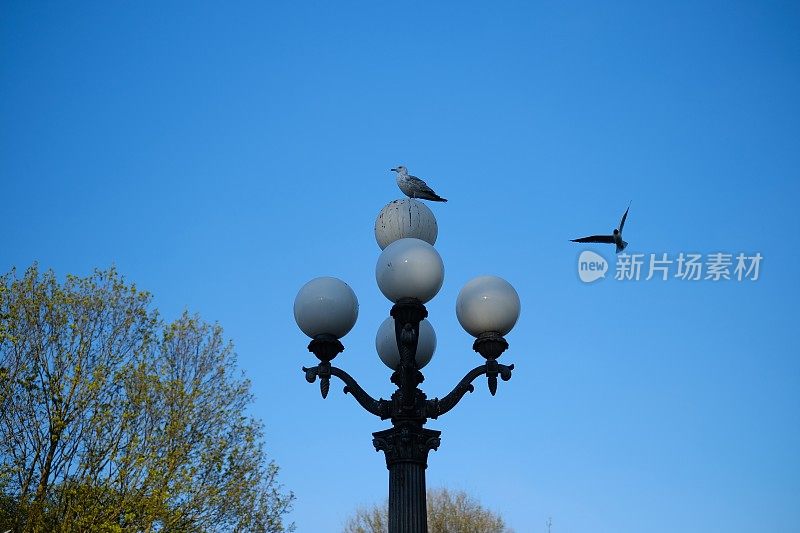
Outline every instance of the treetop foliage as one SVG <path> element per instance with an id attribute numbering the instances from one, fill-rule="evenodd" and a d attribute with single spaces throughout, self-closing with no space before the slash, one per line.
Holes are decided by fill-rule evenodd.
<path id="1" fill-rule="evenodd" d="M 283 518 L 295 497 L 277 482 L 278 467 L 264 455 L 262 424 L 245 413 L 253 399 L 249 383 L 238 370 L 232 344 L 224 339 L 222 327 L 185 312 L 174 322 L 165 322 L 152 306 L 152 295 L 126 282 L 115 269 L 99 270 L 84 278 L 69 275 L 61 284 L 52 271 L 42 272 L 34 264 L 19 278 L 14 270 L 0 277 L 0 531 L 222 531 L 285 532 Z"/>
<path id="2" fill-rule="evenodd" d="M 462 491 L 453 491 L 443 488 L 428 490 L 427 495 L 428 529 L 430 533 L 514 533 L 506 525 L 501 516 L 485 508 L 474 498 Z M 346 524 L 343 533 L 388 533 L 388 502 L 383 505 L 375 505 L 371 507 L 358 509 Z"/>

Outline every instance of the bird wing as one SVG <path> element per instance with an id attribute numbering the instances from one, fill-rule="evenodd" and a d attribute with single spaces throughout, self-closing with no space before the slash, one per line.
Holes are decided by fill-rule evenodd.
<path id="1" fill-rule="evenodd" d="M 438 196 L 424 181 L 414 176 L 409 176 L 408 181 L 412 187 L 416 190 L 431 194 L 435 196 Z"/>
<path id="2" fill-rule="evenodd" d="M 596 235 L 594 236 L 584 237 L 582 238 L 570 240 L 573 242 L 586 243 L 614 243 L 613 236 L 609 235 Z"/>
<path id="3" fill-rule="evenodd" d="M 631 205 L 629 205 L 624 214 L 621 220 L 619 227 L 619 231 L 621 234 L 627 217 L 630 206 Z"/>

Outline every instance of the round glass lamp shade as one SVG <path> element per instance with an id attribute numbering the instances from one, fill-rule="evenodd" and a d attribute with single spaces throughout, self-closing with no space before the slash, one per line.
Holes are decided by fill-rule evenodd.
<path id="1" fill-rule="evenodd" d="M 462 288 L 457 298 L 456 307 L 457 318 L 464 329 L 470 334 L 476 337 L 483 333 L 494 332 L 505 335 L 513 328 L 520 314 L 520 299 L 514 288 L 504 279 L 494 276 L 481 276 L 472 279 Z"/>
<path id="2" fill-rule="evenodd" d="M 358 314 L 358 303 L 355 293 L 345 282 L 333 277 L 321 277 L 312 280 L 305 284 L 298 293 L 294 303 L 294 315 L 299 328 L 307 335 L 312 338 L 324 334 L 340 338 L 347 334 L 355 324 Z"/>
<path id="3" fill-rule="evenodd" d="M 390 301 L 396 302 L 403 298 L 415 298 L 424 303 L 432 299 L 438 292 L 442 285 L 444 277 L 444 266 L 441 258 L 437 251 L 428 243 L 419 239 L 411 238 L 404 238 L 393 242 L 385 248 L 379 257 L 376 266 L 376 280 L 380 290 Z"/>
<path id="4" fill-rule="evenodd" d="M 400 355 L 396 340 L 395 331 L 395 322 L 393 318 L 389 317 L 381 324 L 376 335 L 376 349 L 381 360 L 386 366 L 393 370 L 397 369 L 400 363 Z M 428 320 L 424 320 L 420 323 L 418 344 L 415 358 L 418 368 L 421 369 L 429 363 L 433 356 L 437 344 L 435 331 Z"/>
<path id="5" fill-rule="evenodd" d="M 438 225 L 432 211 L 421 202 L 413 199 L 393 200 L 382 209 L 375 223 L 375 238 L 382 251 L 391 243 L 403 238 L 416 238 L 433 245 L 438 237 Z"/>

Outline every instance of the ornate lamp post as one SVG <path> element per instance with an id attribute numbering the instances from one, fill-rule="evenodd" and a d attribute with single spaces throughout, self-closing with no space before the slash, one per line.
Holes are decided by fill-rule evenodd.
<path id="1" fill-rule="evenodd" d="M 497 360 L 509 346 L 504 337 L 516 323 L 520 310 L 518 294 L 509 283 L 499 277 L 483 276 L 472 279 L 460 291 L 456 304 L 457 318 L 464 329 L 476 338 L 472 347 L 487 361 L 468 372 L 448 395 L 430 400 L 418 386 L 425 379 L 420 371 L 430 360 L 436 347 L 435 331 L 426 319 L 428 313 L 424 304 L 438 293 L 444 278 L 443 262 L 433 246 L 437 235 L 436 219 L 426 206 L 414 200 L 397 200 L 387 205 L 379 215 L 375 228 L 376 238 L 383 251 L 376 264 L 376 279 L 381 292 L 394 304 L 387 319 L 378 330 L 376 345 L 381 360 L 394 371 L 389 380 L 398 387 L 388 400 L 374 399 L 345 371 L 332 365 L 331 361 L 345 349 L 340 340 L 354 325 L 358 314 L 358 304 L 355 294 L 347 284 L 335 278 L 317 278 L 303 286 L 296 297 L 294 308 L 295 318 L 301 330 L 312 339 L 308 348 L 320 361 L 319 365 L 303 369 L 309 384 L 319 378 L 322 397 L 328 397 L 331 375 L 345 382 L 344 392 L 351 394 L 364 409 L 383 420 L 391 419 L 392 428 L 373 433 L 375 450 L 384 451 L 389 475 L 389 533 L 427 533 L 425 473 L 429 451 L 438 449 L 441 432 L 423 427 L 429 419 L 435 419 L 451 410 L 466 393 L 474 390 L 472 382 L 480 376 L 486 376 L 491 394 L 496 394 L 498 379 L 509 380 L 514 366 L 501 364 Z"/>

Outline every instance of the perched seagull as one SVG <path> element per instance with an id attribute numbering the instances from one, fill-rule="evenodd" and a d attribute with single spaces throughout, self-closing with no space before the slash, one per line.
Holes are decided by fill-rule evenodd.
<path id="1" fill-rule="evenodd" d="M 630 207 L 630 203 L 621 220 L 618 229 L 614 229 L 612 235 L 597 235 L 571 240 L 571 242 L 588 243 L 607 243 L 616 245 L 616 253 L 619 253 L 627 247 L 628 243 L 622 239 L 622 232 L 628 213 Z"/>
<path id="2" fill-rule="evenodd" d="M 437 194 L 422 180 L 414 176 L 409 175 L 406 166 L 399 166 L 390 170 L 396 173 L 396 177 L 397 185 L 404 194 L 413 199 L 421 199 L 442 202 L 448 202 Z"/>

